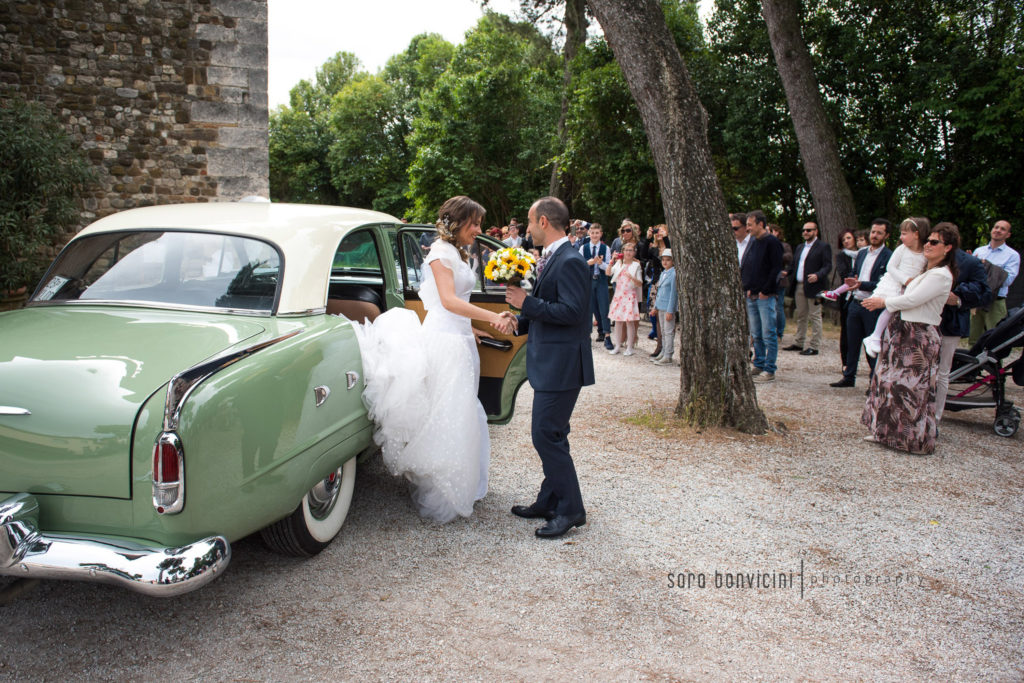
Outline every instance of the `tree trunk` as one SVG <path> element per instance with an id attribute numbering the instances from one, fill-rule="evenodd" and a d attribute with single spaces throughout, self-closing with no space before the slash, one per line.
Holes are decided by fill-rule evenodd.
<path id="1" fill-rule="evenodd" d="M 740 282 L 736 249 L 721 188 L 716 175 L 707 138 L 707 118 L 681 56 L 668 29 L 658 0 L 590 0 L 590 5 L 602 27 L 640 111 L 657 170 L 664 209 L 675 258 L 680 316 L 681 389 L 675 414 L 694 426 L 731 426 L 748 433 L 763 433 L 769 427 L 756 399 L 748 357 L 749 332 Z"/>
<path id="2" fill-rule="evenodd" d="M 782 80 L 795 130 L 801 157 L 808 180 L 822 239 L 831 245 L 835 245 L 840 231 L 846 229 L 857 230 L 857 216 L 853 198 L 841 166 L 835 137 L 826 115 L 814 73 L 811 57 L 800 30 L 798 11 L 798 0 L 762 0 L 762 9 L 778 71 Z"/>
<path id="3" fill-rule="evenodd" d="M 581 47 L 585 45 L 587 31 L 586 0 L 565 0 L 565 10 L 564 21 L 566 33 L 566 40 L 563 52 L 564 73 L 560 116 L 557 124 L 558 146 L 559 155 L 564 152 L 567 138 L 566 125 L 570 95 L 573 81 L 572 62 Z M 574 193 L 574 184 L 571 174 L 562 171 L 560 164 L 556 161 L 553 165 L 550 182 L 549 194 L 563 199 L 567 204 L 572 215 L 572 201 Z"/>

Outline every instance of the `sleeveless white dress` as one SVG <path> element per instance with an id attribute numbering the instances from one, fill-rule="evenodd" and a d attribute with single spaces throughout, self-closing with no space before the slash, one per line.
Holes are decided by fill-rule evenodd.
<path id="1" fill-rule="evenodd" d="M 382 449 L 383 461 L 391 473 L 409 480 L 413 499 L 421 515 L 442 523 L 471 514 L 474 501 L 483 498 L 487 490 L 490 449 L 486 415 L 477 397 L 480 371 L 479 357 L 469 318 L 452 313 L 442 306 L 430 264 L 436 260 L 452 271 L 456 296 L 467 302 L 477 278 L 453 245 L 437 239 L 424 260 L 422 284 L 419 293 L 427 313 L 421 326 L 417 313 L 406 309 L 390 309 L 371 323 L 355 326 L 363 361 L 363 370 L 366 386 L 362 398 L 375 425 L 374 440 Z"/>

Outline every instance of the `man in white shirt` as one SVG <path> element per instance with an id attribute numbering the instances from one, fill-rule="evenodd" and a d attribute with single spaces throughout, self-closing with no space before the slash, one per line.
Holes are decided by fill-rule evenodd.
<path id="1" fill-rule="evenodd" d="M 863 340 L 873 332 L 881 311 L 870 311 L 860 303 L 870 297 L 886 268 L 892 252 L 885 244 L 892 225 L 887 219 L 877 218 L 872 222 L 869 234 L 869 247 L 861 249 L 858 253 L 851 273 L 846 274 L 844 281 L 853 293 L 847 312 L 847 345 L 843 373 L 843 377 L 829 386 L 838 388 L 854 387 Z M 868 356 L 868 362 L 873 372 L 875 359 Z"/>
<path id="2" fill-rule="evenodd" d="M 738 260 L 741 264 L 747 246 L 750 240 L 750 236 L 746 224 L 746 213 L 732 213 L 730 217 L 734 237 L 737 243 L 738 256 Z"/>
<path id="3" fill-rule="evenodd" d="M 508 237 L 501 242 L 508 247 L 518 247 L 522 245 L 522 239 L 519 235 L 518 230 L 518 225 L 511 222 L 508 228 Z"/>
<path id="4" fill-rule="evenodd" d="M 1020 254 L 1005 243 L 1011 234 L 1011 224 L 1005 220 L 999 220 L 992 226 L 990 243 L 975 250 L 973 255 L 984 263 L 999 267 L 1006 272 L 1006 278 L 986 311 L 982 308 L 976 309 L 971 317 L 969 342 L 972 346 L 984 332 L 996 326 L 1007 314 L 1006 297 L 1009 289 L 1019 272 L 1020 264 Z"/>
<path id="5" fill-rule="evenodd" d="M 818 239 L 818 225 L 814 222 L 808 222 L 803 225 L 802 234 L 805 241 L 795 249 L 793 259 L 794 280 L 793 284 L 796 320 L 796 335 L 793 343 L 783 350 L 798 351 L 803 355 L 818 355 L 823 334 L 821 306 L 817 294 L 824 289 L 832 267 L 832 255 L 830 246 Z M 807 332 L 809 325 L 811 330 L 809 338 Z"/>

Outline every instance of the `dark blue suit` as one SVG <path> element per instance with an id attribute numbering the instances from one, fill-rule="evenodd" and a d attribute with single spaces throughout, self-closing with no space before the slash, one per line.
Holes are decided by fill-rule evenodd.
<path id="1" fill-rule="evenodd" d="M 992 299 L 992 291 L 988 283 L 986 271 L 980 260 L 958 248 L 956 255 L 958 274 L 952 291 L 960 300 L 960 307 L 947 305 L 943 308 L 940 326 L 940 332 L 942 336 L 968 337 L 970 333 L 970 310 L 990 303 Z"/>
<path id="2" fill-rule="evenodd" d="M 594 368 L 590 340 L 591 278 L 585 259 L 568 243 L 563 243 L 547 261 L 530 295 L 525 298 L 519 318 L 518 334 L 527 334 L 527 377 L 534 390 L 532 421 L 532 440 L 542 462 L 544 478 L 534 506 L 560 515 L 576 516 L 585 513 L 577 476 L 570 453 L 568 440 L 570 418 L 581 388 L 594 383 Z"/>
<path id="3" fill-rule="evenodd" d="M 588 260 L 599 255 L 603 257 L 602 265 L 587 266 L 590 272 L 591 303 L 593 316 L 597 322 L 598 334 L 602 336 L 610 334 L 611 327 L 609 317 L 609 278 L 604 269 L 610 261 L 611 252 L 608 246 L 600 241 L 596 249 L 588 239 L 581 248 L 584 259 Z"/>
<path id="4" fill-rule="evenodd" d="M 847 344 L 843 377 L 851 381 L 855 381 L 863 339 L 871 335 L 882 310 L 869 311 L 854 297 L 850 301 L 847 311 L 846 336 Z M 883 246 L 873 264 L 868 281 L 861 281 L 857 291 L 873 292 L 885 270 L 892 252 L 887 246 Z M 852 271 L 849 276 L 857 278 L 869 252 L 869 248 L 862 248 L 857 254 Z M 873 373 L 875 359 L 868 357 L 868 362 Z"/>

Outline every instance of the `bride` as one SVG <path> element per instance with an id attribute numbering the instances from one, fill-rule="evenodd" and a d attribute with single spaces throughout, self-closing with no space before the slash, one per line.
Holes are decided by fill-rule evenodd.
<path id="1" fill-rule="evenodd" d="M 471 320 L 485 321 L 505 335 L 513 331 L 514 319 L 509 311 L 501 314 L 468 303 L 476 279 L 466 249 L 480 233 L 485 209 L 469 197 L 459 196 L 447 200 L 438 212 L 437 235 L 424 261 L 424 275 L 419 294 L 427 313 L 422 326 L 415 311 L 393 308 L 370 323 L 355 326 L 363 359 L 366 388 L 362 397 L 376 426 L 374 437 L 389 471 L 409 481 L 413 499 L 421 515 L 442 523 L 472 513 L 473 503 L 486 495 L 490 449 L 486 416 L 477 396 L 480 372 L 477 337 L 490 335 L 472 327 Z"/>

